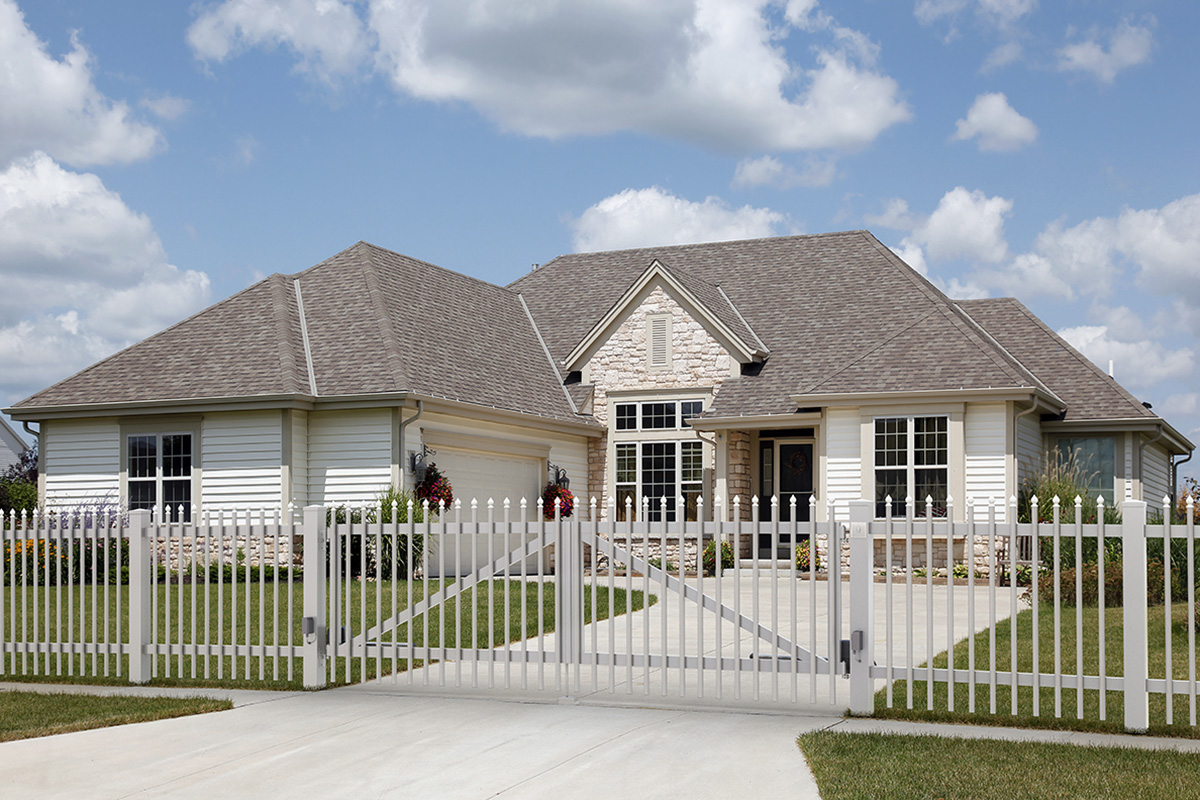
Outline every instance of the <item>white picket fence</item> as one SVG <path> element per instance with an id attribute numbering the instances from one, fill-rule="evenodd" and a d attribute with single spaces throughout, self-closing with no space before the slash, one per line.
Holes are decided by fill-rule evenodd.
<path id="1" fill-rule="evenodd" d="M 880 706 L 1109 718 L 1114 696 L 1127 729 L 1166 723 L 1197 725 L 1195 525 L 1146 524 L 1146 503 L 1126 500 L 1119 524 L 1071 522 L 1056 502 L 1041 524 L 1014 524 L 1016 505 L 969 504 L 962 523 L 909 503 L 904 518 L 876 519 L 874 501 L 853 501 L 844 515 L 830 504 L 827 522 L 763 521 L 754 500 L 744 522 L 741 502 L 726 510 L 717 499 L 702 522 L 644 521 L 619 521 L 590 504 L 568 519 L 544 520 L 540 507 L 472 504 L 420 515 L 420 508 L 354 512 L 336 521 L 320 506 L 305 508 L 301 518 L 193 513 L 188 521 L 155 520 L 148 512 L 98 516 L 65 514 L 3 519 L 4 578 L 0 583 L 0 676 L 124 677 L 131 681 L 233 679 L 266 685 L 324 686 L 379 678 L 411 691 L 552 692 L 595 702 L 846 707 L 867 715 Z M 735 554 L 804 546 L 821 559 L 798 568 L 796 558 L 743 559 L 701 570 L 705 544 L 728 543 Z M 1120 596 L 1105 596 L 1106 582 L 1120 574 Z M 1095 606 L 1078 603 L 1094 586 Z M 1021 581 L 1036 565 L 1042 580 Z M 1121 563 L 1107 563 L 1120 542 Z M 1085 549 L 1099 553 L 1089 567 Z"/>

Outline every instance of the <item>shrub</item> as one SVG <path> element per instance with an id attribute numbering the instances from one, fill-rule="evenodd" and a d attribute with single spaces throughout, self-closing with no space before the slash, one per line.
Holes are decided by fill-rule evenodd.
<path id="1" fill-rule="evenodd" d="M 702 555 L 702 563 L 703 571 L 706 576 L 716 575 L 716 562 L 717 544 L 716 540 L 711 540 L 705 545 Z M 720 544 L 721 560 L 720 564 L 722 571 L 733 568 L 735 564 L 735 558 L 732 544 L 728 541 L 722 541 Z"/>
<path id="2" fill-rule="evenodd" d="M 804 572 L 808 572 L 810 568 L 809 550 L 810 540 L 803 540 L 795 549 L 796 567 L 798 571 Z M 813 562 L 811 569 L 815 571 L 820 569 L 819 553 L 814 553 Z"/>
<path id="3" fill-rule="evenodd" d="M 1106 561 L 1104 578 L 1105 606 L 1120 606 L 1123 602 L 1123 564 L 1119 561 L 1110 563 Z M 1163 562 L 1154 560 L 1147 564 L 1147 605 L 1162 605 L 1165 599 Z M 1094 606 L 1098 604 L 1099 571 L 1097 563 L 1084 564 L 1080 569 L 1081 587 L 1081 598 L 1083 606 Z M 1060 577 L 1060 601 L 1063 606 L 1076 606 L 1076 571 L 1074 567 L 1062 570 Z M 1185 572 L 1177 568 L 1171 568 L 1171 602 L 1186 602 L 1188 592 Z M 1054 572 L 1043 571 L 1038 582 L 1039 599 L 1048 602 L 1052 601 L 1054 589 Z M 1023 597 L 1028 601 L 1032 598 L 1028 590 Z"/>
<path id="4" fill-rule="evenodd" d="M 396 573 L 399 578 L 412 573 L 408 560 L 408 533 L 399 533 L 394 536 L 386 533 L 380 534 L 378 553 L 375 535 L 368 534 L 365 558 L 362 549 L 364 536 L 355 533 L 342 547 L 341 556 L 349 559 L 350 577 L 362 577 L 365 562 L 367 577 L 391 577 L 393 572 L 392 563 L 393 538 L 396 552 Z M 395 509 L 395 523 L 409 523 L 409 502 L 413 503 L 412 523 L 425 522 L 423 507 L 410 492 L 392 486 L 381 492 L 371 507 L 355 508 L 341 505 L 327 509 L 327 524 L 373 525 L 380 522 L 386 525 L 393 523 L 393 509 Z M 420 562 L 424 548 L 424 534 L 418 529 L 412 537 L 413 566 Z M 327 547 L 326 562 L 331 558 L 330 543 Z"/>

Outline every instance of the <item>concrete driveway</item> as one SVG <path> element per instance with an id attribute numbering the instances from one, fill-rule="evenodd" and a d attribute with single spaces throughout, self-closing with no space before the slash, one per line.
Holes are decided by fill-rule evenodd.
<path id="1" fill-rule="evenodd" d="M 314 693 L 226 692 L 240 705 L 225 712 L 0 744 L 4 798 L 246 797 L 563 798 L 720 798 L 754 796 L 813 798 L 820 797 L 795 739 L 801 731 L 836 724 L 837 718 L 507 702 L 472 699 L 401 696 L 361 686 Z M 187 694 L 187 690 L 144 689 L 151 694 Z"/>

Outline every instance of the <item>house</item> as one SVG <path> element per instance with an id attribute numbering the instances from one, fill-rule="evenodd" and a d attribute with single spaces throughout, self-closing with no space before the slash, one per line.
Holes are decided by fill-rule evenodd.
<path id="1" fill-rule="evenodd" d="M 0 416 L 0 475 L 7 471 L 9 467 L 18 462 L 28 447 L 20 437 L 4 419 Z"/>
<path id="2" fill-rule="evenodd" d="M 111 496 L 134 508 L 194 503 L 210 511 L 369 502 L 388 484 L 411 485 L 419 458 L 434 462 L 449 477 L 459 499 L 536 499 L 552 471 L 565 472 L 576 495 L 656 520 L 694 517 L 699 497 L 741 498 L 745 516 L 752 497 L 781 497 L 780 518 L 808 517 L 810 496 L 821 520 L 828 502 L 873 497 L 882 516 L 886 498 L 929 497 L 942 514 L 949 498 L 1004 503 L 1050 452 L 1077 452 L 1106 500 L 1157 499 L 1172 491 L 1173 462 L 1194 445 L 1011 298 L 953 302 L 866 231 L 560 256 L 503 288 L 362 242 L 294 276 L 276 275 L 5 410 L 15 418 L 40 424 L 40 498 L 48 506 L 72 506 Z"/>

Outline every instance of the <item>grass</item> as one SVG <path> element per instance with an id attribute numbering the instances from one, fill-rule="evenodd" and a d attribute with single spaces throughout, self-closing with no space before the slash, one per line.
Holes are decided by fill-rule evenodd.
<path id="1" fill-rule="evenodd" d="M 1200 758 L 1193 754 L 1125 748 L 1084 747 L 1079 745 L 958 739 L 929 736 L 848 733 L 822 731 L 802 735 L 798 740 L 825 800 L 935 798 L 952 800 L 1065 800 L 1084 797 L 1094 800 L 1176 800 L 1182 797 L 1195 797 L 1200 783 Z"/>
<path id="2" fill-rule="evenodd" d="M 229 700 L 203 698 L 177 698 L 134 696 L 108 696 L 61 694 L 46 694 L 18 691 L 2 691 L 0 695 L 0 742 L 53 735 L 63 733 L 226 710 L 234 706 Z"/>
<path id="3" fill-rule="evenodd" d="M 877 692 L 875 717 L 1045 728 L 1123 732 L 1124 711 L 1123 692 L 1107 691 L 1102 716 L 1099 690 L 1084 690 L 1082 707 L 1078 707 L 1076 690 L 1063 688 L 1057 715 L 1054 686 L 1041 686 L 1035 715 L 1033 687 L 1018 687 L 1016 715 L 1012 711 L 1012 695 L 1008 685 L 996 685 L 994 710 L 986 673 L 977 673 L 974 714 L 969 711 L 970 684 L 955 684 L 954 709 L 950 710 L 947 684 L 934 682 L 932 705 L 928 700 L 928 684 L 920 680 L 912 681 L 913 709 L 908 709 L 908 683 L 900 680 L 893 685 L 893 707 L 887 707 L 886 688 Z M 1083 637 L 1080 643 L 1076 638 L 1076 608 L 1061 608 L 1061 671 L 1066 675 L 1075 673 L 1077 648 L 1082 648 L 1084 675 L 1099 675 L 1099 613 L 1097 607 L 1082 608 Z M 1174 694 L 1169 720 L 1165 694 L 1149 694 L 1151 734 L 1200 738 L 1200 729 L 1190 726 L 1190 698 L 1185 694 Z M 1110 676 L 1123 675 L 1123 616 L 1121 607 L 1107 607 L 1105 614 L 1105 673 Z M 1171 607 L 1172 672 L 1175 679 L 1187 678 L 1189 666 L 1187 606 L 1184 602 Z M 1148 608 L 1149 638 L 1149 677 L 1162 679 L 1166 664 L 1166 611 L 1161 605 Z M 1054 608 L 1049 605 L 1040 605 L 1038 622 L 1039 668 L 1044 673 L 1054 673 Z M 976 670 L 987 670 L 990 657 L 990 630 L 984 630 L 955 644 L 955 669 L 967 669 L 970 644 L 974 641 Z M 1017 667 L 1020 672 L 1033 672 L 1033 609 L 1020 612 L 1015 619 L 1018 646 Z M 995 625 L 997 671 L 1010 669 L 1013 620 L 1003 620 Z M 934 668 L 946 668 L 948 654 L 944 651 L 933 659 Z"/>
<path id="4" fill-rule="evenodd" d="M 302 643 L 303 584 L 274 583 L 208 584 L 185 581 L 155 587 L 156 640 L 190 643 L 246 642 L 248 629 L 250 644 L 279 642 L 285 647 L 290 639 L 298 653 Z M 459 647 L 460 634 L 463 647 L 490 648 L 555 630 L 555 585 L 497 580 L 467 590 L 413 620 L 411 639 L 416 647 Z M 5 586 L 3 600 L 4 640 L 32 640 L 36 617 L 40 641 L 69 641 L 68 632 L 73 629 L 75 641 L 102 641 L 106 624 L 109 641 L 117 641 L 118 607 L 122 637 L 128 639 L 128 586 L 121 586 L 119 604 L 116 586 L 98 586 L 94 606 L 92 587 L 39 588 L 40 602 L 23 605 L 19 585 L 15 594 Z M 303 660 L 300 656 L 234 657 L 163 655 L 156 657 L 153 685 L 272 689 L 297 689 L 302 687 Z M 328 625 L 333 632 L 347 624 L 356 635 L 378 623 L 377 610 L 390 619 L 394 601 L 397 612 L 423 600 L 426 582 L 354 581 L 346 583 L 336 602 L 341 619 L 334 621 L 335 598 L 329 597 Z M 119 676 L 117 656 L 76 656 L 51 654 L 39 657 L 12 655 L 1 665 L 0 678 L 7 680 L 124 685 L 128 683 L 128 659 L 122 659 Z M 610 610 L 607 592 L 598 592 L 595 614 L 591 607 L 591 592 L 585 593 L 584 616 L 589 622 L 643 608 L 643 593 L 635 590 L 630 603 L 624 590 L 617 589 Z M 332 683 L 377 678 L 380 665 L 375 659 L 345 658 L 345 647 L 339 646 L 339 659 L 333 659 Z M 386 635 L 382 641 L 411 641 L 407 624 Z M 405 660 L 383 660 L 383 674 L 408 668 Z M 431 594 L 441 590 L 443 581 L 428 581 Z M 60 637 L 59 600 L 62 604 Z"/>

